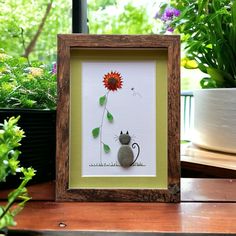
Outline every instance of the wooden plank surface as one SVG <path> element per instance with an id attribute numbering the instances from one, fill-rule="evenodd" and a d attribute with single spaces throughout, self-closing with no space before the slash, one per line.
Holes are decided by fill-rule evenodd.
<path id="1" fill-rule="evenodd" d="M 191 144 L 186 145 L 181 145 L 181 159 L 182 177 L 189 177 L 212 178 L 236 178 L 236 154 L 225 153 L 207 150 L 198 147 Z"/>
<path id="2" fill-rule="evenodd" d="M 193 163 L 189 159 L 185 161 L 183 160 L 181 161 L 181 165 L 182 177 L 187 178 L 191 177 L 194 178 L 220 178 L 229 179 L 236 178 L 236 171 L 230 169 L 218 167 L 202 164 Z"/>
<path id="3" fill-rule="evenodd" d="M 236 233 L 236 203 L 147 203 L 75 203 L 69 202 L 65 203 L 47 202 L 29 202 L 23 211 L 18 215 L 16 219 L 18 223 L 14 229 L 43 231 L 48 230 L 85 231 L 110 231 L 147 232 L 198 233 Z"/>
<path id="4" fill-rule="evenodd" d="M 30 193 L 34 200 L 27 203 L 25 209 L 18 215 L 16 219 L 18 223 L 14 230 L 27 230 L 41 232 L 51 231 L 55 233 L 59 231 L 74 232 L 72 231 L 83 232 L 93 231 L 100 232 L 114 231 L 119 232 L 150 232 L 173 233 L 221 233 L 225 234 L 230 233 L 236 233 L 236 180 L 216 179 L 185 179 L 181 178 L 181 197 L 183 202 L 179 204 L 155 203 L 90 203 L 68 202 L 54 202 L 54 182 L 28 187 Z M 50 201 L 40 201 L 44 198 Z M 1 197 L 3 197 L 2 192 L 0 192 Z"/>
<path id="5" fill-rule="evenodd" d="M 223 168 L 236 171 L 236 154 L 234 154 L 219 152 L 206 150 L 190 144 L 190 145 L 185 146 L 181 145 L 181 161 L 189 162 L 192 163 L 199 164 L 221 168 Z"/>
<path id="6" fill-rule="evenodd" d="M 96 231 L 76 231 L 78 232 L 72 231 L 46 231 L 42 232 L 38 231 L 18 230 L 11 230 L 9 236 L 112 236 L 162 236 L 177 236 L 175 235 L 182 236 L 189 236 L 192 234 L 186 233 L 177 233 L 179 234 L 174 233 L 164 232 L 165 233 L 145 232 L 126 232 Z M 195 233 L 192 235 L 196 236 L 222 236 L 227 234 L 209 233 L 205 234 L 205 233 Z"/>
<path id="7" fill-rule="evenodd" d="M 181 178 L 181 201 L 184 202 L 214 202 L 236 202 L 236 179 L 201 179 L 185 178 Z M 47 201 L 55 201 L 55 182 L 48 182 L 46 183 L 37 184 L 28 186 L 28 190 L 31 197 L 32 197 L 32 201 L 44 200 Z M 8 194 L 10 190 L 0 190 L 0 199 L 2 200 L 6 199 Z"/>
<path id="8" fill-rule="evenodd" d="M 54 180 L 49 182 L 42 183 L 31 185 L 30 184 L 27 188 L 29 195 L 32 199 L 30 200 L 37 200 L 35 201 L 41 200 L 50 201 L 54 201 L 55 199 L 55 184 Z M 8 195 L 11 190 L 9 189 L 3 189 L 5 190 L 0 190 L 0 199 L 2 200 L 6 199 Z"/>
<path id="9" fill-rule="evenodd" d="M 198 179 L 186 178 L 182 178 L 181 181 L 181 201 L 184 202 L 235 202 L 236 204 L 236 179 Z"/>

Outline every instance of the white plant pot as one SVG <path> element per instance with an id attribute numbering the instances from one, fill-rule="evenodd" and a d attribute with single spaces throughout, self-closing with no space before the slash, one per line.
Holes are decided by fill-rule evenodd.
<path id="1" fill-rule="evenodd" d="M 231 88 L 227 89 L 206 89 L 198 90 L 194 91 L 194 127 L 192 139 L 193 143 L 201 147 L 211 150 L 232 153 L 236 153 L 236 88 Z"/>

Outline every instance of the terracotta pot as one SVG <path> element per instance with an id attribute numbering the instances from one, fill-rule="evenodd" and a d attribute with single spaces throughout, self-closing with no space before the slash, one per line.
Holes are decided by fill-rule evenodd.
<path id="1" fill-rule="evenodd" d="M 208 89 L 196 90 L 193 92 L 194 96 L 194 129 L 192 138 L 192 142 L 197 145 L 206 149 L 224 152 L 232 153 L 236 153 L 236 88 L 230 88 L 226 89 Z"/>

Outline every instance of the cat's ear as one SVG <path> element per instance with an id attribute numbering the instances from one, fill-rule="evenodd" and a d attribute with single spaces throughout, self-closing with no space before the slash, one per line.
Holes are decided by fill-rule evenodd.
<path id="1" fill-rule="evenodd" d="M 122 132 L 121 130 L 120 135 L 124 133 Z"/>
<path id="2" fill-rule="evenodd" d="M 126 134 L 129 135 L 129 132 L 127 130 Z"/>

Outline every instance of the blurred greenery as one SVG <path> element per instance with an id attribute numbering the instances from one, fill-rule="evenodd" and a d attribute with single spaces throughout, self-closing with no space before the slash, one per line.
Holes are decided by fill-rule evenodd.
<path id="1" fill-rule="evenodd" d="M 108 6 L 117 4 L 117 0 L 89 0 L 87 1 L 89 5 L 89 10 L 96 11 L 100 9 L 104 9 Z"/>
<path id="2" fill-rule="evenodd" d="M 157 22 L 147 11 L 146 7 L 141 5 L 142 6 L 136 6 L 129 0 L 125 5 L 122 1 L 108 0 L 99 0 L 101 1 L 93 0 L 89 0 L 88 4 L 89 32 L 93 34 L 149 34 L 154 33 L 156 28 Z M 100 6 L 97 4 L 100 3 Z"/>
<path id="3" fill-rule="evenodd" d="M 56 37 L 57 33 L 71 33 L 71 10 L 72 0 L 41 0 L 37 1 L 33 0 L 0 0 L 0 7 L 1 11 L 0 16 L 0 48 L 3 48 L 6 53 L 15 56 L 20 56 L 25 55 L 26 48 L 30 45 L 38 31 L 40 31 L 35 45 L 30 52 L 29 57 L 30 60 L 41 60 L 45 62 L 56 60 L 56 46 L 57 42 Z M 88 0 L 88 9 L 89 29 L 91 34 L 145 34 L 156 33 L 156 29 L 158 24 L 156 20 L 147 11 L 145 4 L 137 6 L 132 0 L 126 2 L 118 0 Z M 41 25 L 44 20 L 45 13 L 49 6 L 49 14 L 46 17 L 44 26 Z"/>
<path id="4" fill-rule="evenodd" d="M 192 73 L 194 72 L 189 70 L 184 72 L 185 75 L 183 76 L 181 76 L 181 90 L 188 90 L 199 89 L 201 88 L 200 83 L 200 78 L 198 74 L 200 73 Z M 183 70 L 185 69 L 181 68 L 183 72 Z"/>
<path id="5" fill-rule="evenodd" d="M 134 5 L 134 1 L 125 2 L 121 0 L 88 0 L 88 7 L 89 29 L 90 34 L 151 34 L 158 33 L 163 31 L 163 26 L 161 21 L 157 19 L 154 19 L 155 11 L 151 14 L 149 9 L 144 5 L 140 4 L 139 6 Z M 187 70 L 182 68 L 181 89 L 186 90 L 196 89 L 200 88 L 199 77 L 199 70 L 194 70 L 194 74 L 191 70 Z M 151 6 L 157 11 L 160 4 L 160 1 L 153 0 Z"/>
<path id="6" fill-rule="evenodd" d="M 72 0 L 16 0 L 0 0 L 0 6 L 1 11 L 0 16 L 0 47 L 8 54 L 15 57 L 23 56 L 27 48 L 32 42 L 40 28 L 39 36 L 31 49 L 30 47 L 29 59 L 31 62 L 35 60 L 43 61 L 44 65 L 56 60 L 57 33 L 71 33 L 71 10 Z M 156 34 L 161 31 L 162 24 L 159 20 L 154 19 L 154 15 L 158 10 L 160 0 L 139 1 L 131 0 L 126 1 L 122 0 L 87 0 L 88 4 L 88 19 L 89 33 L 94 34 Z M 182 82 L 184 88 L 189 89 L 189 86 L 195 86 L 195 82 L 189 82 L 188 77 L 185 76 Z M 41 26 L 47 7 L 52 4 L 43 26 Z"/>
<path id="7" fill-rule="evenodd" d="M 52 64 L 47 66 L 38 61 L 34 61 L 29 65 L 25 58 L 17 57 L 12 57 L 4 53 L 0 53 L 0 108 L 20 108 L 43 109 L 56 109 L 56 81 L 55 68 L 52 68 Z"/>
<path id="8" fill-rule="evenodd" d="M 43 0 L 38 1 L 32 0 L 0 0 L 0 7 L 1 11 L 0 16 L 0 48 L 4 48 L 5 52 L 13 56 L 19 56 L 24 55 L 25 51 L 23 40 L 26 48 L 29 45 L 38 30 L 46 11 L 48 5 L 52 1 L 52 5 L 49 14 L 46 19 L 45 23 L 39 36 L 35 46 L 32 52 L 29 56 L 30 60 L 38 59 L 44 61 L 51 61 L 55 60 L 56 56 L 57 33 L 67 33 L 71 32 L 71 0 Z"/>
<path id="9" fill-rule="evenodd" d="M 182 39 L 185 44 L 185 48 L 188 59 L 196 61 L 200 70 L 205 73 L 200 82 L 202 88 L 231 88 L 236 87 L 236 62 L 235 64 L 236 56 L 236 1 L 228 0 L 215 0 L 211 1 L 201 0 L 175 0 L 175 7 L 181 10 L 182 14 L 172 22 L 172 27 L 176 28 L 178 32 L 182 35 Z"/>

